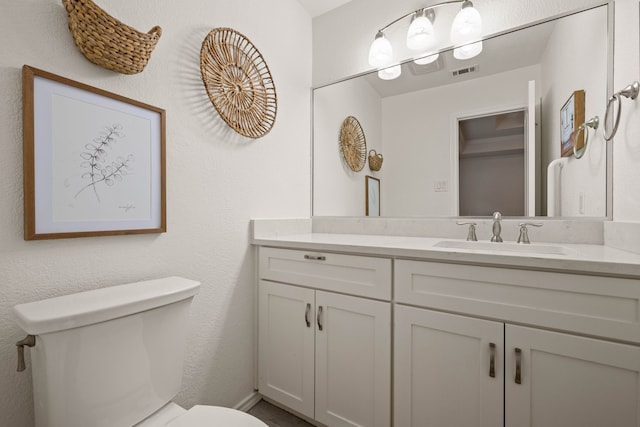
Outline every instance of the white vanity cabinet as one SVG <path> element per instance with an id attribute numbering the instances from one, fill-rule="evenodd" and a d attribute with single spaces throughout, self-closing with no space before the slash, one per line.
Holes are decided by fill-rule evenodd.
<path id="1" fill-rule="evenodd" d="M 394 427 L 444 427 L 448 426 L 563 427 L 640 426 L 640 347 L 611 341 L 615 339 L 638 343 L 640 286 L 635 280 L 403 260 L 395 260 L 396 307 L 394 369 Z"/>
<path id="2" fill-rule="evenodd" d="M 276 283 L 259 281 L 259 367 L 259 389 L 260 393 L 310 418 L 314 417 L 315 379 L 315 329 L 313 316 L 315 312 L 315 290 Z"/>
<path id="3" fill-rule="evenodd" d="M 259 390 L 261 394 L 323 424 L 333 427 L 350 426 L 389 427 L 391 420 L 391 288 L 391 259 L 269 248 L 261 247 L 259 251 L 259 367 Z"/>
<path id="4" fill-rule="evenodd" d="M 475 426 L 490 427 L 502 426 L 503 419 L 503 399 L 504 381 L 503 357 L 504 349 L 503 338 L 504 328 L 502 323 L 437 312 L 420 308 L 397 305 L 395 309 L 394 396 L 394 426 L 433 427 Z"/>
<path id="5" fill-rule="evenodd" d="M 510 427 L 594 427 L 607 426 L 640 427 L 640 348 L 636 346 L 507 324 L 505 328 L 505 426 Z M 520 371 L 520 382 L 516 382 L 518 366 Z"/>

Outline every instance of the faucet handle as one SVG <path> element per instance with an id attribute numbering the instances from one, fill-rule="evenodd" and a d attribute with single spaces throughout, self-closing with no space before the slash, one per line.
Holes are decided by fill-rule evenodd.
<path id="1" fill-rule="evenodd" d="M 470 241 L 477 241 L 476 231 L 476 227 L 477 223 L 473 222 L 456 222 L 457 225 L 469 225 L 469 229 L 467 239 L 465 240 Z"/>
<path id="2" fill-rule="evenodd" d="M 542 227 L 544 223 L 536 222 L 525 222 L 523 223 L 519 223 L 520 231 L 517 243 L 527 244 L 531 244 L 528 236 L 528 231 L 527 226 Z"/>

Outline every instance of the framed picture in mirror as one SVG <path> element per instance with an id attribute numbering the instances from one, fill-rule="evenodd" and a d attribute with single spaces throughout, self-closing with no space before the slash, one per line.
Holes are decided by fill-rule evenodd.
<path id="1" fill-rule="evenodd" d="M 366 216 L 380 216 L 380 180 L 371 176 L 366 176 L 365 186 L 366 202 Z"/>
<path id="2" fill-rule="evenodd" d="M 573 147 L 575 143 L 577 149 L 581 149 L 584 145 L 584 133 L 580 133 L 578 140 L 575 139 L 577 129 L 585 120 L 585 90 L 578 90 L 573 92 L 561 109 L 561 157 L 568 157 L 573 155 Z"/>

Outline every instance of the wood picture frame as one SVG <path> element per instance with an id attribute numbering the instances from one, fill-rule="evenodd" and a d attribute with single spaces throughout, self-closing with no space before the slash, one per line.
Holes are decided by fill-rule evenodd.
<path id="1" fill-rule="evenodd" d="M 166 200 L 165 179 L 166 159 L 166 114 L 165 110 L 56 75 L 24 64 L 22 72 L 23 96 L 24 240 L 33 240 L 166 232 Z"/>
<path id="2" fill-rule="evenodd" d="M 366 207 L 365 212 L 366 216 L 380 216 L 380 180 L 371 176 L 366 176 L 365 180 Z"/>
<path id="3" fill-rule="evenodd" d="M 568 157 L 573 155 L 573 148 L 575 144 L 577 149 L 581 149 L 584 145 L 584 133 L 581 133 L 577 141 L 574 139 L 578 128 L 585 120 L 585 90 L 575 90 L 560 110 L 560 117 L 561 153 L 561 157 Z"/>

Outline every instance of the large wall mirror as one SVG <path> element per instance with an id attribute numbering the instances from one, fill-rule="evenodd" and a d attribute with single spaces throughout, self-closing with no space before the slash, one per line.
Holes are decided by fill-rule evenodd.
<path id="1" fill-rule="evenodd" d="M 513 217 L 611 217 L 607 194 L 610 183 L 612 150 L 602 136 L 602 129 L 590 132 L 586 149 L 579 159 L 571 153 L 562 158 L 562 126 L 577 126 L 584 109 L 584 121 L 596 115 L 602 119 L 612 80 L 612 52 L 611 6 L 607 3 L 485 38 L 483 53 L 469 60 L 455 60 L 451 51 L 441 51 L 437 61 L 422 66 L 411 60 L 402 63 L 402 76 L 392 80 L 382 80 L 375 71 L 313 89 L 313 216 L 365 216 L 366 201 L 365 186 L 366 175 L 380 180 L 380 215 L 390 217 L 428 217 L 489 216 L 496 210 Z M 364 131 L 368 149 L 384 155 L 380 171 L 370 171 L 368 163 L 362 171 L 354 172 L 345 163 L 339 148 L 340 123 L 348 116 L 357 117 Z M 583 93 L 585 103 L 575 102 L 575 95 Z"/>

